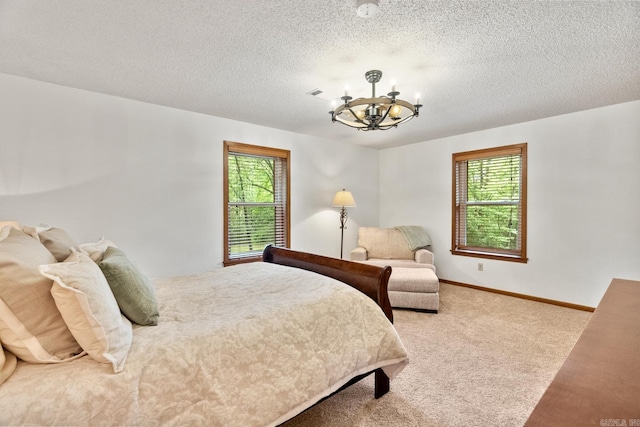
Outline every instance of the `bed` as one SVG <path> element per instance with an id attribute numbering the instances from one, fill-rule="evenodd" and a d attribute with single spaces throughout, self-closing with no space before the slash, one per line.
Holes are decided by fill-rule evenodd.
<path id="1" fill-rule="evenodd" d="M 63 363 L 28 363 L 19 360 L 13 372 L 0 387 L 0 425 L 139 425 L 276 426 L 371 373 L 375 374 L 375 398 L 389 391 L 389 380 L 395 377 L 408 362 L 406 350 L 392 324 L 393 317 L 386 290 L 391 268 L 382 268 L 269 246 L 263 251 L 263 262 L 241 264 L 204 273 L 153 280 L 160 310 L 156 326 L 132 325 L 132 341 L 118 373 L 115 364 L 97 363 L 92 357 L 78 357 Z"/>

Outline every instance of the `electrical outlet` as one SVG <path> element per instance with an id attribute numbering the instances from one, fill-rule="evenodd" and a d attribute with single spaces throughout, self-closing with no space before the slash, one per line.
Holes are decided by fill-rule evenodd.
<path id="1" fill-rule="evenodd" d="M 483 271 L 483 263 L 478 263 L 477 267 L 478 271 Z"/>

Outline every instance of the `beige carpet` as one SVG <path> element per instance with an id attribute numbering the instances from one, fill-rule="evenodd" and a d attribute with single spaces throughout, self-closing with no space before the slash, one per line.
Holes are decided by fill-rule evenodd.
<path id="1" fill-rule="evenodd" d="M 319 404 L 283 425 L 287 427 L 308 426 L 422 426 L 522 426 L 575 343 L 590 317 L 590 313 L 441 283 L 440 304 L 441 310 L 437 315 L 394 309 L 395 325 L 410 355 L 410 363 L 391 384 L 391 391 L 379 400 L 373 399 L 373 376 L 368 378 Z"/>

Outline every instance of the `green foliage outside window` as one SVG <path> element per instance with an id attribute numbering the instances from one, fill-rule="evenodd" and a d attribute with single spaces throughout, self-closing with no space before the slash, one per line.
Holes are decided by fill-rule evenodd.
<path id="1" fill-rule="evenodd" d="M 264 208 L 240 206 L 230 207 L 229 218 L 230 230 L 229 228 L 230 240 L 230 253 L 233 254 L 261 252 L 265 246 L 275 241 L 275 229 L 274 225 L 275 209 L 271 208 Z"/>
<path id="2" fill-rule="evenodd" d="M 237 254 L 261 252 L 267 244 L 276 242 L 277 226 L 277 192 L 275 187 L 277 159 L 244 155 L 230 154 L 228 158 L 228 185 L 229 209 L 228 213 L 229 229 L 229 254 Z"/>
<path id="3" fill-rule="evenodd" d="M 466 246 L 484 248 L 492 248 L 512 250 L 518 249 L 518 245 L 520 184 L 520 156 L 509 156 L 467 161 L 467 194 L 466 217 Z"/>

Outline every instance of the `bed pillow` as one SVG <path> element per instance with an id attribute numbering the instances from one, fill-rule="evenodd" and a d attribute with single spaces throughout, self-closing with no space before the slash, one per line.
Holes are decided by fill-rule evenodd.
<path id="1" fill-rule="evenodd" d="M 21 229 L 21 225 L 16 221 L 0 221 L 0 230 L 5 227 L 11 227 L 15 228 L 19 230 Z"/>
<path id="2" fill-rule="evenodd" d="M 78 250 L 83 253 L 89 256 L 94 262 L 99 263 L 102 259 L 104 253 L 108 247 L 117 247 L 114 243 L 109 240 L 102 237 L 98 242 L 92 243 L 86 243 L 78 245 Z"/>
<path id="3" fill-rule="evenodd" d="M 107 247 L 102 260 L 99 264 L 121 310 L 132 322 L 142 325 L 157 325 L 159 314 L 158 304 L 154 285 L 127 257 L 123 251 L 115 247 Z"/>
<path id="4" fill-rule="evenodd" d="M 4 349 L 3 350 L 2 346 L 0 342 L 0 385 L 5 382 L 8 377 L 12 374 L 15 369 L 17 364 L 17 360 L 16 356 Z"/>
<path id="5" fill-rule="evenodd" d="M 40 227 L 32 227 L 24 226 L 23 231 L 38 239 L 52 254 L 59 262 L 64 261 L 71 253 L 72 248 L 74 248 L 78 245 L 76 241 L 72 239 L 66 231 L 62 229 L 48 226 Z"/>
<path id="6" fill-rule="evenodd" d="M 107 363 L 112 365 L 114 372 L 119 372 L 123 370 L 126 357 L 132 342 L 132 327 L 130 322 L 121 314 L 116 301 L 103 274 L 97 265 L 86 254 L 74 252 L 68 259 L 61 263 L 40 266 L 40 273 L 54 281 L 51 291 L 56 304 L 63 318 L 73 335 L 90 357 L 101 363 Z"/>
<path id="7" fill-rule="evenodd" d="M 0 231 L 0 340 L 5 348 L 21 359 L 33 363 L 57 363 L 81 356 L 82 350 L 67 327 L 50 293 L 52 281 L 39 273 L 38 265 L 56 262 L 55 258 L 38 240 L 12 227 L 4 227 Z"/>

